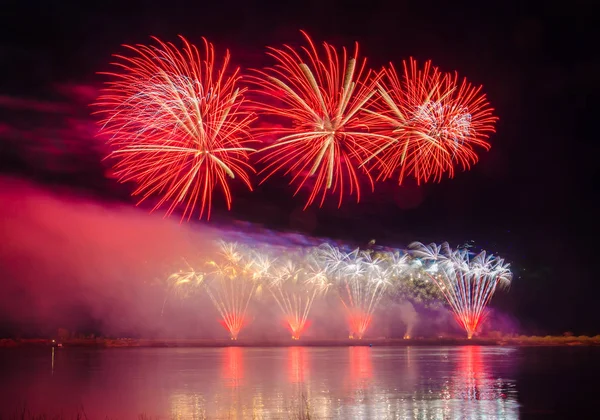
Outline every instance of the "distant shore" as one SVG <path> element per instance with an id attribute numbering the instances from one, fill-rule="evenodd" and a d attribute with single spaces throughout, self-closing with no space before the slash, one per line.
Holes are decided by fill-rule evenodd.
<path id="1" fill-rule="evenodd" d="M 45 346 L 50 347 L 94 347 L 98 348 L 151 347 L 157 348 L 178 347 L 196 347 L 200 348 L 221 347 L 287 347 L 296 346 L 319 347 L 354 346 L 452 346 L 475 345 L 528 346 L 600 346 L 600 334 L 593 337 L 583 336 L 531 336 L 493 337 L 480 337 L 469 340 L 465 338 L 439 338 L 391 339 L 381 338 L 356 340 L 348 339 L 303 339 L 295 341 L 282 339 L 276 340 L 255 340 L 242 338 L 236 341 L 224 339 L 170 339 L 92 338 L 46 339 L 0 339 L 0 348 Z"/>

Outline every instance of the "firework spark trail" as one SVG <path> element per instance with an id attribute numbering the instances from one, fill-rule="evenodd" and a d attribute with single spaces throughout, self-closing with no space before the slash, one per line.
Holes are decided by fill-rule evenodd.
<path id="1" fill-rule="evenodd" d="M 446 242 L 441 245 L 432 244 L 427 245 L 417 242 L 410 245 L 414 256 L 423 260 L 427 264 L 425 272 L 438 286 L 454 312 L 457 321 L 466 331 L 470 340 L 487 314 L 487 305 L 498 287 L 510 285 L 512 278 L 509 264 L 505 263 L 503 259 L 489 255 L 484 251 L 471 258 L 468 250 L 464 249 L 452 250 Z"/>
<path id="2" fill-rule="evenodd" d="M 259 160 L 267 165 L 260 173 L 266 174 L 263 182 L 277 172 L 293 175 L 290 184 L 297 183 L 296 195 L 310 180 L 314 181 L 305 208 L 318 199 L 321 207 L 328 193 L 338 194 L 338 208 L 345 194 L 355 194 L 360 201 L 359 164 L 383 143 L 391 141 L 386 135 L 376 133 L 364 123 L 363 118 L 369 117 L 364 108 L 376 92 L 375 84 L 379 77 L 365 70 L 366 60 L 359 60 L 357 43 L 353 55 L 349 57 L 345 48 L 340 56 L 333 45 L 323 43 L 324 53 L 320 55 L 310 37 L 303 32 L 308 44 L 299 52 L 288 46 L 282 49 L 270 48 L 268 54 L 276 60 L 276 65 L 259 72 L 248 80 L 255 85 L 261 99 L 254 106 L 263 113 L 288 121 L 288 127 L 267 129 L 263 134 L 276 136 L 275 143 L 262 149 L 265 154 Z M 364 167 L 366 177 L 373 189 L 373 180 Z M 373 125 L 379 120 L 372 120 Z"/>
<path id="3" fill-rule="evenodd" d="M 233 199 L 227 178 L 239 178 L 252 190 L 248 173 L 254 170 L 248 163 L 248 153 L 254 150 L 246 146 L 250 140 L 249 127 L 255 116 L 244 108 L 244 90 L 237 87 L 240 78 L 239 69 L 228 72 L 230 56 L 227 51 L 220 68 L 216 63 L 213 45 L 205 40 L 203 54 L 181 36 L 184 46 L 181 50 L 170 43 L 165 43 L 155 38 L 157 46 L 125 46 L 135 54 L 131 57 L 117 55 L 119 72 L 105 73 L 112 78 L 95 105 L 101 108 L 96 113 L 103 115 L 102 131 L 110 136 L 109 143 L 115 148 L 110 156 L 116 160 L 115 169 L 121 182 L 133 181 L 138 185 L 133 194 L 142 196 L 138 204 L 153 195 L 160 197 L 153 211 L 168 203 L 167 216 L 179 206 L 184 207 L 182 218 L 190 218 L 198 205 L 200 218 L 210 216 L 214 189 L 218 187 L 223 191 L 228 209 Z"/>
<path id="4" fill-rule="evenodd" d="M 420 69 L 414 59 L 403 63 L 404 72 L 401 80 L 392 64 L 382 72 L 382 78 L 378 85 L 378 100 L 369 108 L 373 115 L 370 123 L 378 127 L 387 126 L 383 133 L 396 140 L 384 144 L 362 163 L 371 165 L 379 170 L 378 179 L 390 179 L 397 170 L 399 185 L 408 176 L 413 176 L 418 183 L 432 181 L 439 182 L 446 172 L 451 179 L 454 175 L 455 165 L 467 170 L 478 161 L 476 146 L 489 151 L 490 145 L 487 139 L 494 130 L 496 119 L 480 87 L 474 87 L 465 79 L 460 82 L 457 74 L 444 74 L 429 61 Z M 375 156 L 380 159 L 371 161 Z"/>
<path id="5" fill-rule="evenodd" d="M 427 308 L 435 307 L 438 301 L 442 296 L 436 284 L 429 279 L 425 274 L 421 274 L 422 270 L 420 265 L 414 260 L 405 251 L 395 250 L 390 250 L 386 252 L 376 251 L 374 255 L 385 263 L 386 267 L 385 273 L 388 277 L 388 281 L 392 286 L 389 291 L 394 302 L 398 303 L 395 309 L 397 310 L 402 321 L 406 326 L 406 332 L 404 338 L 409 339 L 418 319 L 418 314 L 413 305 L 414 304 Z"/>
<path id="6" fill-rule="evenodd" d="M 176 273 L 171 274 L 167 279 L 167 289 L 161 310 L 161 318 L 164 314 L 164 310 L 168 299 L 171 295 L 175 295 L 181 298 L 188 298 L 193 293 L 197 291 L 204 280 L 204 274 L 193 269 L 191 265 L 184 259 L 184 262 L 187 266 L 187 270 L 180 270 Z"/>
<path id="7" fill-rule="evenodd" d="M 169 276 L 167 292 L 161 314 L 170 295 L 187 297 L 204 285 L 211 300 L 222 318 L 222 322 L 235 341 L 246 322 L 250 301 L 262 287 L 267 287 L 281 311 L 294 339 L 299 339 L 307 326 L 311 309 L 316 298 L 334 286 L 348 317 L 351 338 L 362 338 L 372 322 L 373 314 L 389 289 L 404 300 L 424 304 L 443 296 L 451 307 L 459 324 L 466 330 L 468 338 L 472 338 L 486 315 L 486 307 L 497 288 L 511 284 L 512 274 L 504 260 L 482 252 L 474 256 L 465 248 L 451 249 L 447 243 L 426 245 L 416 242 L 411 244 L 409 253 L 398 250 L 374 250 L 346 252 L 327 243 L 317 247 L 301 247 L 297 249 L 278 246 L 243 246 L 236 243 L 220 241 L 218 256 L 206 263 L 207 271 L 199 272 L 186 262 L 187 268 Z"/>
<path id="8" fill-rule="evenodd" d="M 422 263 L 418 260 L 412 259 L 406 251 L 394 250 L 395 251 L 377 253 L 377 257 L 384 260 L 389 266 L 390 279 L 394 287 L 393 292 L 397 299 L 418 304 L 425 307 L 435 306 L 439 298 L 443 298 L 436 284 L 430 280 L 428 276 L 422 273 Z"/>
<path id="9" fill-rule="evenodd" d="M 298 340 L 306 328 L 309 314 L 313 303 L 317 296 L 326 292 L 329 286 L 328 280 L 324 269 L 320 268 L 317 262 L 306 256 L 297 256 L 293 259 L 289 258 L 274 268 L 268 285 L 273 297 L 284 314 L 285 320 L 292 333 L 292 339 Z"/>
<path id="10" fill-rule="evenodd" d="M 265 272 L 265 267 L 258 264 L 252 259 L 250 251 L 234 243 L 220 242 L 221 251 L 217 261 L 210 261 L 206 264 L 211 267 L 212 271 L 207 273 L 208 281 L 206 289 L 215 307 L 221 316 L 224 325 L 230 333 L 232 340 L 237 340 L 239 333 L 247 322 L 247 312 L 249 304 L 260 284 L 259 279 Z"/>
<path id="11" fill-rule="evenodd" d="M 390 263 L 378 257 L 373 257 L 371 253 L 356 250 L 347 254 L 334 247 L 325 244 L 315 250 L 325 264 L 328 274 L 334 278 L 338 285 L 338 293 L 348 316 L 351 333 L 349 337 L 361 339 L 371 323 L 374 311 L 383 297 L 386 290 L 393 280 L 398 278 L 400 270 L 404 270 L 404 261 L 394 260 Z"/>

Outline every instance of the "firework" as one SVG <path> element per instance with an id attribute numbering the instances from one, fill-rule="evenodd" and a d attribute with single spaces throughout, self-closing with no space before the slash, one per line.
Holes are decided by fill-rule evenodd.
<path id="1" fill-rule="evenodd" d="M 161 317 L 164 313 L 164 310 L 168 299 L 172 294 L 183 299 L 190 297 L 194 293 L 198 291 L 200 286 L 204 280 L 204 274 L 193 269 L 191 265 L 185 260 L 184 261 L 187 266 L 187 270 L 180 270 L 177 272 L 170 275 L 167 279 L 167 289 L 161 311 Z"/>
<path id="2" fill-rule="evenodd" d="M 250 79 L 262 99 L 255 106 L 264 113 L 286 121 L 285 127 L 268 129 L 263 134 L 275 137 L 275 143 L 262 149 L 264 153 L 260 161 L 267 165 L 260 173 L 265 174 L 263 182 L 277 172 L 292 176 L 290 183 L 297 184 L 296 195 L 304 186 L 313 185 L 306 204 L 305 209 L 316 200 L 322 205 L 328 193 L 337 194 L 339 207 L 345 194 L 355 194 L 360 201 L 359 164 L 385 141 L 390 140 L 384 135 L 371 132 L 362 119 L 368 116 L 363 110 L 376 91 L 375 84 L 378 78 L 365 69 L 366 60 L 359 60 L 358 43 L 351 57 L 344 48 L 340 55 L 334 46 L 324 43 L 324 54 L 320 54 L 307 34 L 303 33 L 309 45 L 299 52 L 287 45 L 283 49 L 269 48 L 269 55 L 275 59 L 276 65 L 259 72 Z M 367 179 L 373 188 L 373 182 L 369 174 L 363 169 Z"/>
<path id="3" fill-rule="evenodd" d="M 315 250 L 325 265 L 328 275 L 334 278 L 337 282 L 339 295 L 347 314 L 351 332 L 350 338 L 362 339 L 372 320 L 373 313 L 382 298 L 385 291 L 396 274 L 395 270 L 400 270 L 403 264 L 399 262 L 395 264 L 386 264 L 383 259 L 374 256 L 370 253 L 358 250 L 349 253 L 345 253 L 337 248 L 325 244 Z"/>
<path id="4" fill-rule="evenodd" d="M 421 307 L 434 307 L 441 296 L 436 285 L 426 275 L 421 273 L 421 267 L 418 260 L 414 260 L 404 251 L 394 250 L 387 252 L 375 252 L 376 257 L 382 260 L 386 265 L 386 272 L 389 278 L 389 283 L 393 286 L 389 294 L 392 301 L 396 303 L 394 310 L 406 327 L 406 331 L 404 335 L 404 339 L 410 339 L 414 327 L 418 322 L 418 314 L 415 309 L 414 305 Z"/>
<path id="5" fill-rule="evenodd" d="M 440 298 L 442 298 L 438 288 L 422 270 L 422 263 L 419 259 L 414 259 L 405 251 L 395 250 L 391 252 L 377 252 L 377 257 L 385 261 L 394 270 L 388 271 L 392 278 L 391 283 L 395 286 L 393 290 L 393 295 L 396 299 L 406 301 L 424 307 L 436 307 Z"/>
<path id="6" fill-rule="evenodd" d="M 308 325 L 308 318 L 313 302 L 318 295 L 328 290 L 329 284 L 325 270 L 321 268 L 317 261 L 309 257 L 296 257 L 297 263 L 290 257 L 274 268 L 268 286 L 274 298 L 284 315 L 286 323 L 292 334 L 292 339 L 298 340 Z"/>
<path id="7" fill-rule="evenodd" d="M 472 256 L 467 249 L 451 249 L 447 243 L 440 245 L 432 244 L 426 245 L 415 241 L 410 247 L 414 256 L 424 262 L 424 271 L 437 285 L 453 310 L 456 320 L 466 331 L 470 340 L 487 314 L 486 306 L 498 287 L 508 287 L 512 279 L 510 265 L 505 263 L 503 259 L 489 255 L 484 251 Z"/>
<path id="8" fill-rule="evenodd" d="M 102 114 L 102 131 L 109 136 L 109 142 L 114 148 L 110 156 L 114 158 L 116 173 L 121 182 L 133 181 L 137 186 L 132 195 L 141 195 L 140 203 L 152 195 L 159 197 L 153 211 L 168 203 L 167 216 L 178 207 L 183 207 L 183 218 L 189 218 L 198 207 L 200 217 L 210 218 L 214 190 L 220 188 L 224 194 L 227 207 L 231 207 L 232 197 L 228 178 L 238 178 L 252 190 L 248 173 L 254 170 L 247 163 L 248 158 L 249 126 L 254 116 L 244 108 L 244 89 L 238 88 L 239 70 L 228 71 L 230 56 L 227 51 L 220 67 L 216 61 L 213 45 L 204 40 L 204 49 L 202 53 L 181 36 L 184 45 L 182 49 L 154 38 L 157 45 L 125 46 L 133 53 L 130 57 L 117 55 L 119 72 L 105 73 L 112 78 L 95 105 L 102 109 L 96 113 Z"/>
<path id="9" fill-rule="evenodd" d="M 399 185 L 408 176 L 414 177 L 419 183 L 431 181 L 439 182 L 445 173 L 452 179 L 456 166 L 466 170 L 479 160 L 475 148 L 489 150 L 490 145 L 487 140 L 497 120 L 480 87 L 474 87 L 465 78 L 460 82 L 457 74 L 443 74 L 428 61 L 421 70 L 414 59 L 403 63 L 404 73 L 401 80 L 392 64 L 382 72 L 383 77 L 379 85 L 379 99 L 372 107 L 373 119 L 386 127 L 385 133 L 396 140 L 386 143 L 364 162 L 372 164 L 380 171 L 378 179 L 391 178 L 397 171 Z"/>
<path id="10" fill-rule="evenodd" d="M 240 331 L 247 322 L 247 310 L 250 302 L 259 287 L 261 278 L 268 272 L 270 263 L 268 259 L 258 260 L 254 259 L 251 251 L 235 243 L 220 242 L 219 258 L 206 262 L 210 270 L 207 274 L 208 280 L 206 289 L 215 307 L 221 316 L 223 324 L 230 333 L 232 340 L 237 340 Z"/>

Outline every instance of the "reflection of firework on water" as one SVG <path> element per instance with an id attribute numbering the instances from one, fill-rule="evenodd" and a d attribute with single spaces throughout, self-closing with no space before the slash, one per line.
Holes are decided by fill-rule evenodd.
<path id="1" fill-rule="evenodd" d="M 304 383 L 306 379 L 309 364 L 308 361 L 308 354 L 305 347 L 288 347 L 288 357 L 289 379 L 291 383 Z"/>
<path id="2" fill-rule="evenodd" d="M 115 148 L 111 156 L 117 159 L 116 170 L 121 181 L 134 181 L 137 185 L 134 195 L 142 195 L 140 202 L 152 195 L 161 196 L 153 210 L 170 203 L 166 214 L 172 213 L 178 205 L 184 205 L 183 216 L 189 218 L 198 206 L 201 219 L 205 213 L 209 219 L 214 188 L 222 188 L 228 208 L 232 200 L 228 179 L 239 177 L 250 189 L 248 154 L 252 149 L 247 148 L 249 125 L 254 117 L 242 108 L 244 90 L 237 87 L 240 76 L 237 69 L 228 74 L 230 56 L 227 51 L 220 68 L 216 62 L 213 46 L 205 40 L 203 53 L 182 38 L 184 46 L 181 51 L 171 43 L 164 43 L 154 38 L 158 46 L 145 46 L 127 47 L 136 55 L 132 57 L 116 56 L 120 62 L 114 63 L 121 71 L 107 74 L 113 78 L 96 104 L 101 108 L 103 131 L 111 136 L 109 141 Z"/>
<path id="3" fill-rule="evenodd" d="M 185 264 L 189 267 L 185 270 L 181 270 L 176 273 L 171 274 L 167 279 L 167 289 L 161 311 L 161 317 L 164 313 L 165 306 L 169 297 L 172 295 L 183 299 L 188 298 L 194 293 L 198 291 L 200 286 L 204 280 L 204 273 L 196 271 L 184 260 Z"/>
<path id="4" fill-rule="evenodd" d="M 456 165 L 466 170 L 479 159 L 474 149 L 478 147 L 488 150 L 490 146 L 487 140 L 489 134 L 494 132 L 494 125 L 497 119 L 493 114 L 480 87 L 474 87 L 465 79 L 460 82 L 457 74 L 443 74 L 428 61 L 423 68 L 419 69 L 416 61 L 404 62 L 404 72 L 402 80 L 392 65 L 384 70 L 379 92 L 379 99 L 373 107 L 375 121 L 387 126 L 385 134 L 396 139 L 382 146 L 374 155 L 380 158 L 376 161 L 370 162 L 380 169 L 380 178 L 384 179 L 392 177 L 395 172 L 399 170 L 398 179 L 400 185 L 406 176 L 412 176 L 419 182 L 440 181 L 444 174 L 453 177 Z"/>
<path id="5" fill-rule="evenodd" d="M 361 339 L 372 321 L 373 313 L 387 288 L 393 280 L 399 277 L 401 272 L 406 269 L 405 259 L 391 255 L 387 261 L 372 253 L 358 250 L 348 253 L 344 252 L 325 243 L 316 249 L 317 254 L 325 266 L 328 274 L 336 281 L 340 298 L 347 313 L 350 329 L 350 338 L 356 338 Z"/>
<path id="6" fill-rule="evenodd" d="M 383 135 L 371 132 L 365 123 L 365 105 L 374 96 L 377 77 L 373 78 L 365 68 L 366 61 L 358 58 L 358 44 L 350 57 L 344 48 L 340 54 L 331 44 L 323 43 L 324 53 L 320 55 L 311 39 L 304 33 L 309 45 L 299 52 L 287 45 L 282 49 L 270 48 L 269 55 L 277 61 L 276 65 L 259 72 L 251 79 L 264 100 L 257 104 L 257 110 L 290 122 L 287 127 L 270 129 L 267 133 L 276 136 L 275 143 L 262 149 L 265 153 L 260 160 L 268 165 L 262 171 L 268 178 L 278 171 L 292 176 L 291 183 L 297 183 L 296 195 L 311 179 L 312 189 L 306 204 L 306 208 L 316 200 L 322 205 L 328 193 L 338 195 L 338 206 L 346 194 L 355 194 L 360 200 L 359 165 L 383 141 L 387 141 Z M 370 176 L 366 173 L 368 180 L 373 184 Z"/>
<path id="7" fill-rule="evenodd" d="M 348 347 L 350 366 L 351 384 L 354 390 L 359 390 L 369 388 L 373 376 L 372 355 L 371 348 L 367 347 L 360 346 L 356 347 Z"/>
<path id="8" fill-rule="evenodd" d="M 457 363 L 455 370 L 444 397 L 448 399 L 483 402 L 484 401 L 492 401 L 498 405 L 494 408 L 497 413 L 497 418 L 507 418 L 503 411 L 507 408 L 502 403 L 506 400 L 510 400 L 515 391 L 510 385 L 501 378 L 496 377 L 486 360 L 495 356 L 494 352 L 509 352 L 513 350 L 509 349 L 492 350 L 481 346 L 462 346 L 454 350 L 456 353 Z"/>
<path id="9" fill-rule="evenodd" d="M 469 400 L 496 399 L 497 397 L 493 394 L 494 389 L 488 385 L 494 380 L 488 376 L 486 371 L 480 346 L 465 346 L 459 348 L 459 363 L 457 367 L 459 375 L 455 375 L 457 385 L 451 389 L 456 394 L 452 397 Z"/>
<path id="10" fill-rule="evenodd" d="M 259 287 L 259 281 L 268 269 L 269 260 L 258 260 L 254 258 L 251 251 L 235 243 L 221 242 L 219 257 L 206 263 L 210 270 L 207 274 L 207 291 L 215 307 L 221 316 L 223 324 L 230 333 L 233 340 L 237 340 L 239 332 L 247 322 L 246 314 L 250 301 Z"/>
<path id="11" fill-rule="evenodd" d="M 319 265 L 315 259 L 308 255 L 299 256 L 295 259 L 289 258 L 283 260 L 274 266 L 269 279 L 268 287 L 278 305 L 284 314 L 286 323 L 292 334 L 292 339 L 298 340 L 307 326 L 308 316 L 314 300 L 320 294 L 326 292 L 329 285 L 325 270 Z"/>
<path id="12" fill-rule="evenodd" d="M 512 279 L 512 274 L 507 263 L 502 259 L 487 254 L 483 251 L 472 257 L 470 252 L 465 249 L 452 250 L 446 242 L 441 245 L 432 244 L 428 245 L 416 242 L 410 246 L 415 257 L 421 259 L 425 264 L 424 269 L 428 276 L 435 282 L 453 310 L 457 321 L 466 331 L 470 340 L 487 314 L 486 307 L 498 286 L 509 286 Z"/>
<path id="13" fill-rule="evenodd" d="M 244 349 L 239 347 L 230 347 L 223 349 L 223 377 L 226 381 L 227 387 L 236 388 L 243 384 L 244 374 Z"/>

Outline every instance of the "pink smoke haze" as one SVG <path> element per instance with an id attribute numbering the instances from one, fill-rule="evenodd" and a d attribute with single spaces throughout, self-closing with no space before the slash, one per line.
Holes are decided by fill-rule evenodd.
<path id="1" fill-rule="evenodd" d="M 194 257 L 205 251 L 205 246 L 216 238 L 214 232 L 207 228 L 191 228 L 136 209 L 86 200 L 65 192 L 48 192 L 21 181 L 0 178 L 0 229 L 3 233 L 3 240 L 0 244 L 0 265 L 2 269 L 4 293 L 0 296 L 0 304 L 13 321 L 21 324 L 24 328 L 46 332 L 50 326 L 55 327 L 61 322 L 71 323 L 71 328 L 84 328 L 64 315 L 80 312 L 87 313 L 107 332 L 143 333 L 156 328 L 157 319 L 153 317 L 161 289 L 152 285 L 153 280 L 168 274 L 169 264 L 179 262 L 182 256 Z"/>
<path id="2" fill-rule="evenodd" d="M 182 258 L 194 262 L 207 261 L 217 250 L 217 239 L 238 240 L 251 244 L 271 243 L 286 247 L 313 246 L 324 240 L 295 234 L 270 231 L 245 223 L 236 223 L 218 228 L 214 224 L 188 223 L 180 224 L 177 218 L 166 219 L 133 206 L 104 202 L 94 197 L 84 197 L 66 189 L 42 188 L 32 183 L 12 178 L 0 178 L 0 230 L 2 237 L 0 244 L 0 275 L 2 279 L 2 292 L 0 296 L 0 318 L 13 329 L 9 333 L 30 336 L 53 336 L 60 327 L 73 331 L 121 337 L 166 338 L 227 338 L 228 334 L 218 323 L 219 316 L 205 292 L 186 300 L 170 299 L 161 317 L 161 309 L 165 296 L 167 276 L 182 268 Z M 371 337 L 401 337 L 408 331 L 413 336 L 462 335 L 447 309 L 427 311 L 409 304 L 396 302 L 384 305 L 374 314 L 374 321 L 369 331 Z M 289 334 L 278 307 L 265 290 L 252 303 L 248 311 L 249 323 L 242 334 L 247 338 L 265 340 L 287 338 Z M 304 336 L 308 338 L 346 338 L 347 334 L 343 307 L 334 292 L 315 302 L 310 315 L 310 327 Z M 485 327 L 488 332 L 498 324 L 508 329 L 508 321 L 504 319 Z"/>

